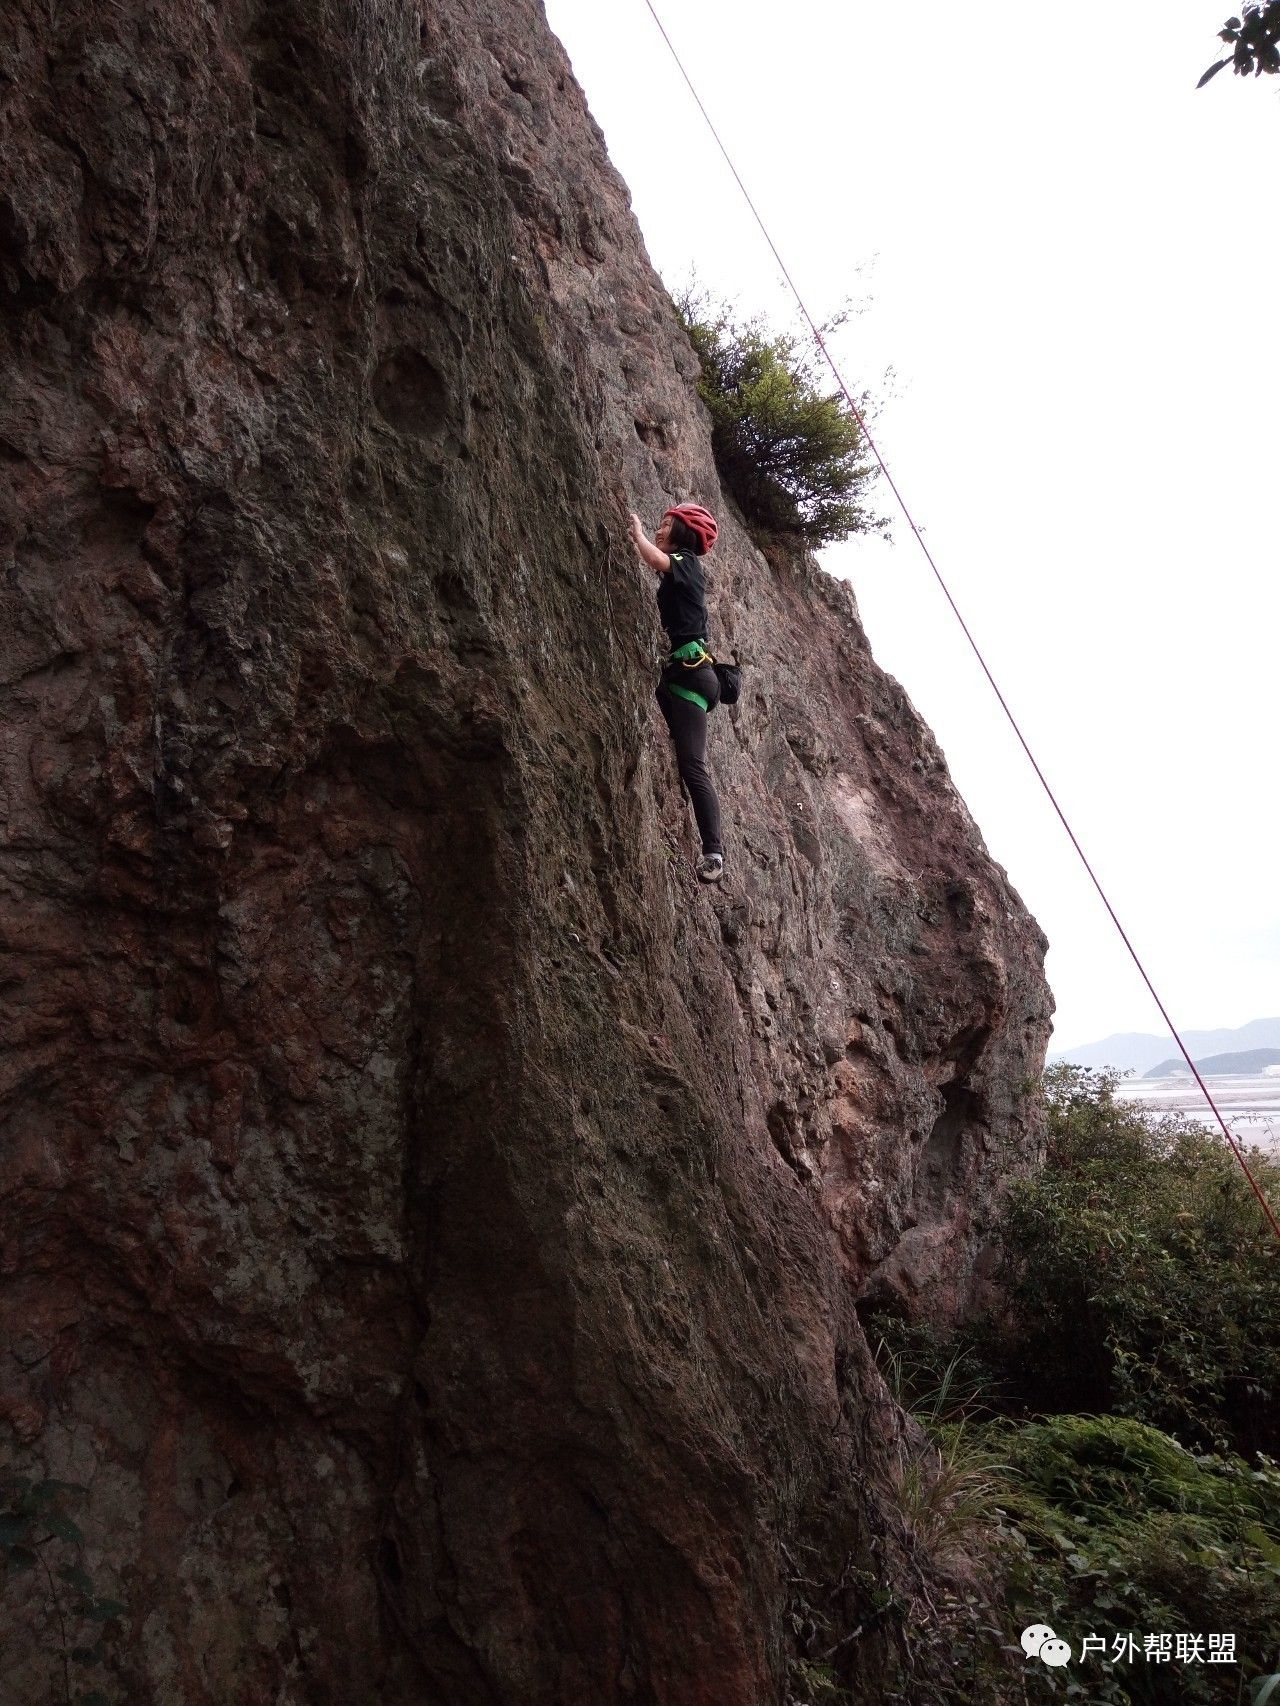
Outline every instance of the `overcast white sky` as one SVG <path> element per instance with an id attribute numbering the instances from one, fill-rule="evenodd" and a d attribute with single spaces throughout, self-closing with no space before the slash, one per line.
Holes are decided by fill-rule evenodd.
<path id="1" fill-rule="evenodd" d="M 1280 1013 L 1280 775 L 1275 742 L 1280 546 L 1276 529 L 1280 436 L 1276 166 L 1280 153 L 1280 78 L 1195 80 L 1215 56 L 1227 0 L 1169 0 L 1148 9 L 847 1 L 659 0 L 658 9 L 812 310 L 822 319 L 850 295 L 865 307 L 834 340 L 847 380 L 887 393 L 876 427 L 878 441 L 1000 683 L 1177 1024 L 1202 1029 Z M 900 679 L 934 731 L 986 840 L 1048 933 L 1059 1048 L 1123 1029 L 1164 1029 L 909 534 L 899 520 L 891 544 L 856 539 L 822 554 L 828 569 L 852 579 L 877 660 Z M 548 0 L 547 9 L 628 185 L 654 263 L 672 286 L 695 265 L 705 286 L 783 319 L 790 305 L 774 265 L 641 0 Z"/>

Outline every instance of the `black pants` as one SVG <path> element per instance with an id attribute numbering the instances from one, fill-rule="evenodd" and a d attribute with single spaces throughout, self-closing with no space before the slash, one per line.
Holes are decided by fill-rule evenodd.
<path id="1" fill-rule="evenodd" d="M 720 808 L 717 794 L 706 763 L 706 749 L 708 713 L 690 701 L 666 691 L 664 682 L 658 686 L 657 699 L 674 741 L 679 772 L 692 803 L 705 854 L 722 854 Z M 710 699 L 713 705 L 718 697 L 718 683 L 712 669 L 686 672 L 689 686 Z M 710 676 L 709 690 L 700 677 Z"/>

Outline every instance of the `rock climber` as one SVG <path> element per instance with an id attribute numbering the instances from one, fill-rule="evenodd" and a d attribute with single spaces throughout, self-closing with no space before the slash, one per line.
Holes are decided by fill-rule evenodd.
<path id="1" fill-rule="evenodd" d="M 671 646 L 657 691 L 658 702 L 674 743 L 679 773 L 690 797 L 702 843 L 696 874 L 707 883 L 721 880 L 724 870 L 719 800 L 706 763 L 707 715 L 721 701 L 720 683 L 707 644 L 706 584 L 701 559 L 714 545 L 719 529 L 713 516 L 701 506 L 689 502 L 667 510 L 651 542 L 636 514 L 630 516 L 632 539 L 643 562 L 658 574 L 657 600 L 659 615 Z"/>

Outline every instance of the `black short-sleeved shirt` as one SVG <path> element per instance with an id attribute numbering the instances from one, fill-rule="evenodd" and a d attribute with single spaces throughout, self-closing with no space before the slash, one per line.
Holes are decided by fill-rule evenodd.
<path id="1" fill-rule="evenodd" d="M 661 621 L 674 650 L 694 639 L 707 639 L 707 615 L 705 582 L 701 558 L 691 551 L 669 553 L 671 568 L 658 576 L 657 601 Z"/>

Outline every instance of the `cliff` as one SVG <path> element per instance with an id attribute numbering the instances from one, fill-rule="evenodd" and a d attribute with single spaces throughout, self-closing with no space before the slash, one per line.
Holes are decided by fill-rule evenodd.
<path id="1" fill-rule="evenodd" d="M 800 555 L 761 556 L 719 492 L 689 350 L 563 54 L 530 0 L 165 0 L 127 5 L 9 0 L 0 37 L 0 476 L 4 710 L 0 773 L 6 1063 L 0 1105 L 0 1442 L 12 1467 L 79 1485 L 84 1568 L 127 1609 L 112 1627 L 111 1684 L 129 1703 L 663 1703 L 772 1703 L 816 1630 L 844 1680 L 870 1700 L 907 1634 L 879 1605 L 911 1603 L 910 1547 L 891 1495 L 910 1436 L 873 1369 L 857 1311 L 868 1298 L 945 1319 L 982 1288 L 985 1230 L 1001 1179 L 1032 1163 L 1039 1138 L 1027 1100 L 1049 1027 L 1040 935 L 981 842 L 926 728 L 872 658 L 850 592 Z M 694 882 L 692 826 L 654 699 L 657 616 L 624 521 L 693 495 L 724 523 L 711 567 L 713 633 L 746 661 L 744 701 L 712 719 L 732 873 L 720 892 Z M 40 1571 L 7 1585 L 6 1683 L 17 1701 L 61 1699 L 64 1653 Z"/>

